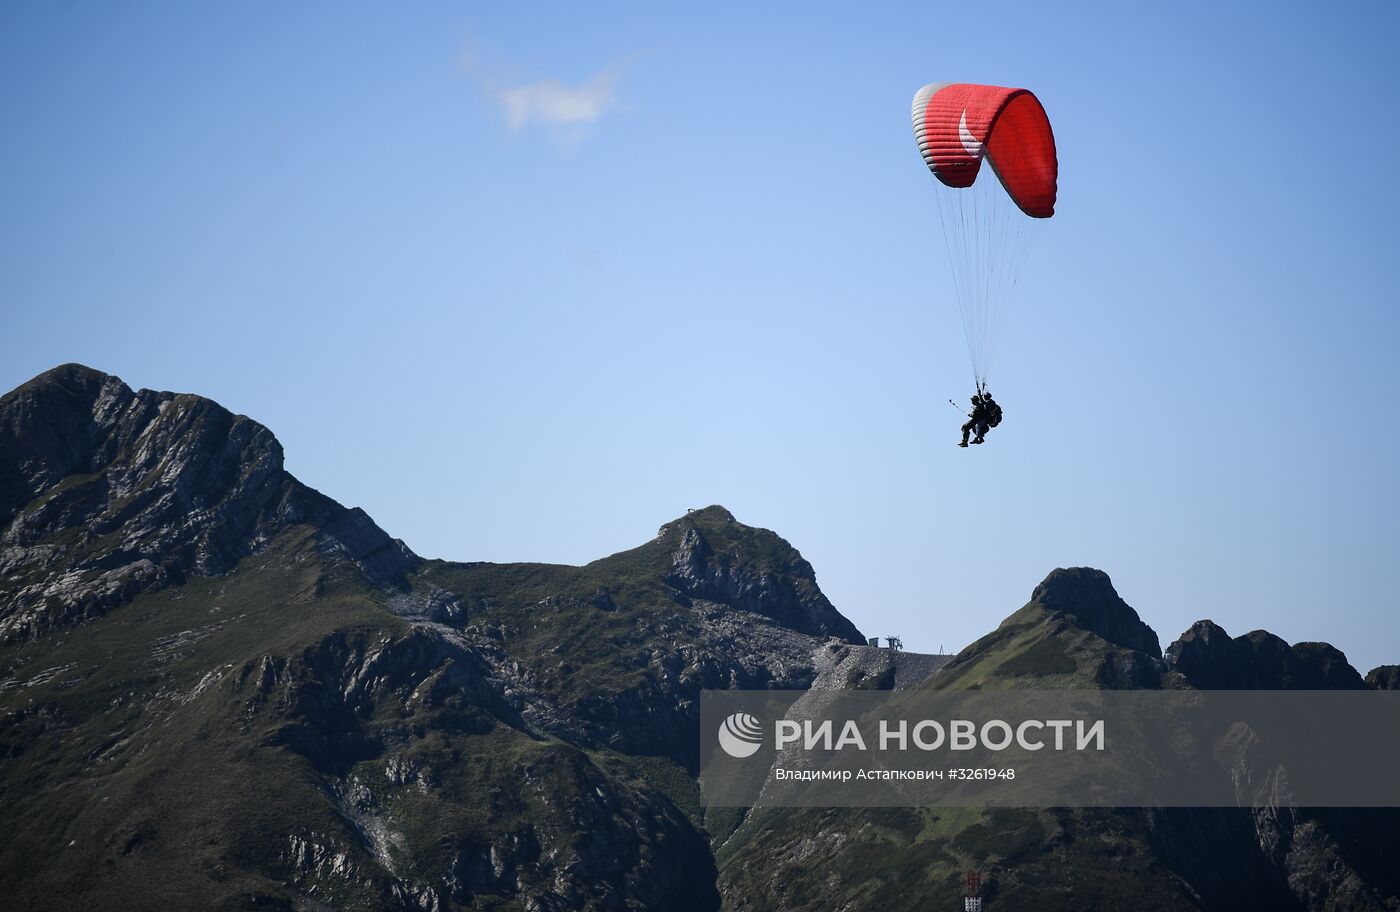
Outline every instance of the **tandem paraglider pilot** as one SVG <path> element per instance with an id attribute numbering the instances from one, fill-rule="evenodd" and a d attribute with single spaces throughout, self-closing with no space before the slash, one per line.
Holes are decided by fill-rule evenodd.
<path id="1" fill-rule="evenodd" d="M 971 398 L 972 410 L 968 415 L 969 420 L 961 426 L 962 437 L 958 447 L 969 447 L 969 434 L 976 433 L 970 443 L 975 444 L 984 444 L 987 431 L 998 426 L 1002 418 L 1002 409 L 985 389 Z"/>

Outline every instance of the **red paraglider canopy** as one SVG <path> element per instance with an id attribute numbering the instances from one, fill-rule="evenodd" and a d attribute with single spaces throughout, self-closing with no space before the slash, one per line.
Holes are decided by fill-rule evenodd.
<path id="1" fill-rule="evenodd" d="M 1053 216 L 1056 197 L 1058 166 L 1053 132 L 1045 111 L 1034 94 L 1024 89 L 957 83 L 928 84 L 915 94 L 912 110 L 913 126 L 920 151 L 932 173 L 944 184 L 953 188 L 969 188 L 977 177 L 983 157 L 987 158 L 1010 197 L 1027 216 L 1044 219 Z"/>

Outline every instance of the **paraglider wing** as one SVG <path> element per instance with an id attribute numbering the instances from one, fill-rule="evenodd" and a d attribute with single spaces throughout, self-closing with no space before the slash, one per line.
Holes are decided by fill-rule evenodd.
<path id="1" fill-rule="evenodd" d="M 1026 89 L 959 83 L 937 83 L 924 86 L 913 96 L 912 124 L 920 155 L 933 177 L 934 193 L 974 375 L 979 390 L 984 388 L 997 352 L 1000 331 L 1033 235 L 1055 213 L 1058 167 L 1054 136 L 1047 115 L 1037 97 Z M 999 180 L 977 180 L 985 160 Z"/>
<path id="2" fill-rule="evenodd" d="M 924 86 L 915 95 L 911 112 L 916 141 L 926 164 L 940 182 L 951 188 L 969 188 L 977 178 L 984 157 L 992 167 L 1009 196 L 1025 214 L 1038 219 L 1053 216 L 1057 188 L 1058 166 L 1053 132 L 1046 113 L 1035 95 L 1024 89 L 957 83 L 937 83 Z"/>

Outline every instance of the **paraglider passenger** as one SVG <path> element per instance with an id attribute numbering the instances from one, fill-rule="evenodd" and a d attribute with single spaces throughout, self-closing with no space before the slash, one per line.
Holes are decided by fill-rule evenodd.
<path id="1" fill-rule="evenodd" d="M 977 438 L 973 442 L 980 443 L 984 442 L 985 435 L 988 429 L 997 427 L 1001 422 L 1003 415 L 1000 405 L 994 400 L 989 392 L 984 389 L 982 393 L 982 401 L 985 414 L 983 425 L 979 425 Z"/>

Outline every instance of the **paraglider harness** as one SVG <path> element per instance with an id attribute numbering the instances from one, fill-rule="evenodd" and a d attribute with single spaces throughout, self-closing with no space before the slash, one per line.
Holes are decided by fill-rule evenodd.
<path id="1" fill-rule="evenodd" d="M 989 428 L 994 428 L 998 427 L 1002 420 L 1003 414 L 1001 406 L 988 396 L 983 400 L 986 413 L 986 422 Z"/>
<path id="2" fill-rule="evenodd" d="M 977 386 L 978 396 L 983 412 L 983 420 L 989 428 L 997 428 L 1001 422 L 1003 417 L 1002 408 L 988 393 L 983 382 L 979 381 Z"/>

